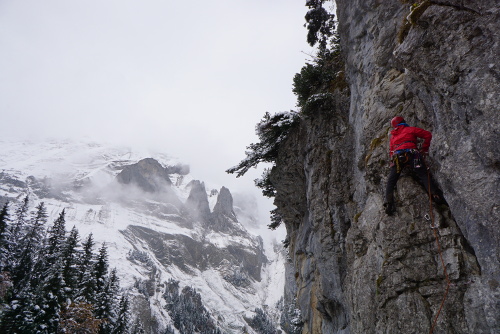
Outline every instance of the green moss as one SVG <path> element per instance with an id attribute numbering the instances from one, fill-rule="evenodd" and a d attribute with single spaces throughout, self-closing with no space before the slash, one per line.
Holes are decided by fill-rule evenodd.
<path id="1" fill-rule="evenodd" d="M 397 108 L 398 109 L 397 114 L 398 115 L 402 113 L 404 106 L 403 104 L 399 104 Z"/>
<path id="2" fill-rule="evenodd" d="M 372 155 L 372 153 L 369 153 L 365 158 L 365 167 L 367 166 L 368 162 L 370 159 Z"/>
<path id="3" fill-rule="evenodd" d="M 382 142 L 385 135 L 384 136 L 378 137 L 372 140 L 371 144 L 370 145 L 370 151 L 373 151 L 376 147 L 380 146 Z"/>
<path id="4" fill-rule="evenodd" d="M 384 134 L 376 138 L 375 138 L 371 141 L 368 153 L 365 158 L 365 167 L 368 163 L 368 162 L 370 159 L 374 150 L 383 144 L 383 143 L 387 137 L 387 133 L 385 132 Z"/>
<path id="5" fill-rule="evenodd" d="M 397 36 L 397 40 L 400 45 L 404 40 L 408 34 L 411 27 L 411 25 L 406 18 L 404 16 L 401 27 L 398 32 Z"/>
<path id="6" fill-rule="evenodd" d="M 427 9 L 427 8 L 431 6 L 431 1 L 427 0 L 420 3 L 415 3 L 412 5 L 412 9 L 410 13 L 407 17 L 407 19 L 411 25 L 415 25 L 418 20 L 421 16 Z"/>
<path id="7" fill-rule="evenodd" d="M 429 0 L 418 2 L 413 3 L 410 9 L 410 13 L 404 17 L 401 27 L 398 32 L 397 37 L 398 43 L 401 44 L 404 40 L 408 34 L 411 27 L 415 25 L 418 20 L 422 15 L 432 4 Z"/>

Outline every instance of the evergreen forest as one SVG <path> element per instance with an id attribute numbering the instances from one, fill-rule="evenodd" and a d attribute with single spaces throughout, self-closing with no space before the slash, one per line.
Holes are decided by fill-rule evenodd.
<path id="1" fill-rule="evenodd" d="M 77 229 L 73 227 L 69 232 L 66 228 L 65 210 L 62 210 L 52 224 L 47 224 L 47 210 L 44 202 L 40 202 L 35 209 L 30 211 L 30 199 L 26 197 L 16 206 L 11 208 L 7 202 L 0 211 L 0 332 L 5 334 L 16 333 L 90 333 L 115 334 L 128 333 L 129 311 L 129 301 L 121 291 L 116 269 L 109 269 L 107 248 L 105 243 L 96 251 L 92 233 L 81 240 Z"/>

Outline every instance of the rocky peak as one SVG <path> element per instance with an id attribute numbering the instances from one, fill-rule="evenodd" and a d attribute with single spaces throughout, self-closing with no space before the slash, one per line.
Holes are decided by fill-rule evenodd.
<path id="1" fill-rule="evenodd" d="M 216 204 L 210 218 L 210 227 L 215 231 L 226 233 L 237 234 L 245 233 L 241 225 L 238 221 L 233 207 L 233 200 L 232 196 L 230 192 L 226 187 L 222 187 L 219 193 Z"/>
<path id="2" fill-rule="evenodd" d="M 192 211 L 192 213 L 195 217 L 203 222 L 208 222 L 210 217 L 210 209 L 207 195 L 204 183 L 198 180 L 192 180 L 187 186 L 191 188 L 188 198 L 186 201 L 186 207 Z"/>
<path id="3" fill-rule="evenodd" d="M 228 188 L 222 187 L 218 195 L 216 205 L 214 206 L 213 213 L 217 213 L 222 214 L 233 217 L 235 217 L 235 215 L 233 205 L 233 198 Z"/>
<path id="4" fill-rule="evenodd" d="M 170 187 L 172 183 L 169 177 L 167 170 L 156 160 L 152 158 L 145 158 L 134 164 L 125 166 L 120 173 L 116 176 L 116 180 L 120 183 L 125 184 L 134 184 L 144 191 L 152 193 L 161 191 L 166 189 L 166 187 Z"/>

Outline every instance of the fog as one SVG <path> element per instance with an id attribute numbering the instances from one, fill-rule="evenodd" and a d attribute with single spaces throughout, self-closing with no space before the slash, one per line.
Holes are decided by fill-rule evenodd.
<path id="1" fill-rule="evenodd" d="M 244 158 L 246 146 L 257 141 L 254 127 L 267 110 L 272 113 L 294 109 L 296 100 L 292 92 L 293 77 L 305 63 L 311 50 L 307 45 L 304 16 L 307 10 L 303 1 L 277 0 L 219 0 L 209 1 L 134 0 L 82 1 L 52 0 L 0 1 L 0 116 L 3 124 L 1 137 L 29 138 L 36 141 L 46 137 L 90 140 L 164 152 L 190 165 L 192 175 L 202 180 L 226 186 L 233 192 L 253 191 L 267 211 L 272 206 L 253 185 L 253 180 L 261 175 L 262 167 L 241 178 L 226 174 L 225 170 L 235 165 Z"/>

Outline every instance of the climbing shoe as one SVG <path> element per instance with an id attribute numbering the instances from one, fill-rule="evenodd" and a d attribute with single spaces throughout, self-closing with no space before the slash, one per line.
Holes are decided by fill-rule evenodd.
<path id="1" fill-rule="evenodd" d="M 395 202 L 387 202 L 389 203 L 384 203 L 385 211 L 386 214 L 390 216 L 391 216 L 395 213 L 396 209 L 394 203 Z"/>

